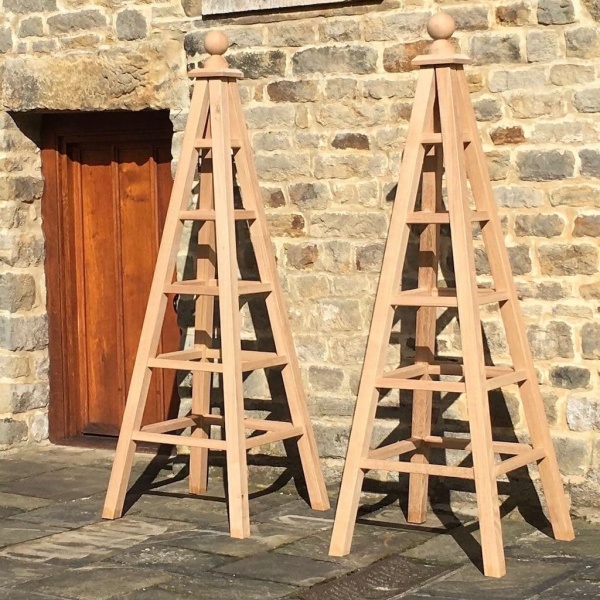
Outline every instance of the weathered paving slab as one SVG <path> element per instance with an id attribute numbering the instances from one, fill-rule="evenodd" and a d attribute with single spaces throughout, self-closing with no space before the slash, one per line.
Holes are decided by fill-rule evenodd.
<path id="1" fill-rule="evenodd" d="M 356 524 L 354 532 L 351 551 L 346 557 L 333 557 L 328 555 L 331 533 L 329 529 L 280 547 L 275 552 L 298 556 L 305 556 L 333 562 L 356 568 L 364 567 L 388 555 L 401 552 L 423 543 L 432 537 L 432 533 L 417 530 L 407 531 L 402 531 L 371 525 Z"/>
<path id="2" fill-rule="evenodd" d="M 106 490 L 109 474 L 107 470 L 90 467 L 74 467 L 61 469 L 10 482 L 1 482 L 0 487 L 1 491 L 43 498 L 59 500 L 69 500 L 86 497 Z"/>
<path id="3" fill-rule="evenodd" d="M 569 581 L 560 584 L 543 592 L 543 600 L 597 600 L 600 596 L 600 581 Z"/>
<path id="4" fill-rule="evenodd" d="M 0 492 L 0 508 L 6 508 L 15 509 L 20 512 L 36 510 L 35 509 L 46 506 L 51 503 L 51 500 L 33 497 L 29 496 L 4 492 Z"/>
<path id="5" fill-rule="evenodd" d="M 231 538 L 227 528 L 199 529 L 188 535 L 178 536 L 172 540 L 165 543 L 174 547 L 206 552 L 241 558 L 276 548 L 285 544 L 289 544 L 308 534 L 308 532 L 269 523 L 251 524 L 251 537 L 242 540 Z"/>
<path id="6" fill-rule="evenodd" d="M 229 559 L 219 555 L 193 551 L 185 548 L 176 548 L 161 544 L 144 544 L 122 553 L 115 554 L 109 561 L 132 567 L 155 568 L 163 571 L 191 575 L 203 572 L 227 563 Z"/>
<path id="7" fill-rule="evenodd" d="M 447 569 L 441 566 L 424 564 L 399 556 L 393 556 L 380 561 L 355 573 L 315 587 L 301 593 L 302 600 L 389 600 L 414 587 L 444 573 Z"/>
<path id="8" fill-rule="evenodd" d="M 48 524 L 38 523 L 21 522 L 16 520 L 4 520 L 0 526 L 0 548 L 9 546 L 49 536 L 66 531 L 66 529 L 53 526 Z"/>
<path id="9" fill-rule="evenodd" d="M 51 505 L 15 515 L 11 520 L 22 521 L 58 526 L 68 525 L 69 528 L 73 529 L 92 524 L 101 521 L 101 512 L 104 498 L 97 496 L 96 497 L 64 502 L 58 502 Z"/>
<path id="10" fill-rule="evenodd" d="M 0 556 L 34 563 L 47 563 L 68 566 L 79 566 L 106 557 L 116 551 L 123 551 L 142 543 L 152 537 L 161 535 L 169 531 L 169 524 L 150 523 L 140 520 L 128 520 L 120 519 L 83 527 L 76 530 L 59 533 L 23 544 L 19 544 L 6 548 L 0 552 Z"/>
<path id="11" fill-rule="evenodd" d="M 228 564 L 215 570 L 216 572 L 290 584 L 308 587 L 330 578 L 340 575 L 348 571 L 348 568 L 325 561 L 315 560 L 310 558 L 291 556 L 269 552 L 260 554 Z"/>
<path id="12" fill-rule="evenodd" d="M 159 588 L 178 594 L 178 598 L 187 597 L 201 597 L 201 590 L 210 590 L 211 597 L 217 600 L 275 600 L 288 596 L 298 589 L 292 586 L 276 582 L 259 580 L 233 575 L 210 573 L 204 573 L 194 577 L 175 576 L 167 582 L 159 584 Z"/>
<path id="13" fill-rule="evenodd" d="M 572 564 L 549 563 L 538 561 L 520 561 L 512 560 L 507 563 L 507 574 L 501 578 L 483 577 L 479 569 L 471 564 L 464 566 L 445 577 L 422 587 L 419 592 L 427 596 L 436 597 L 437 593 L 446 598 L 461 600 L 468 598 L 485 598 L 485 600 L 505 600 L 509 598 L 530 598 L 534 597 L 574 574 L 579 566 Z"/>
<path id="14" fill-rule="evenodd" d="M 18 586 L 17 589 L 21 591 L 34 592 L 71 600 L 109 600 L 140 589 L 147 588 L 168 581 L 171 576 L 158 570 L 138 570 L 112 564 L 103 564 L 85 567 L 65 572 L 42 579 L 38 579 Z"/>

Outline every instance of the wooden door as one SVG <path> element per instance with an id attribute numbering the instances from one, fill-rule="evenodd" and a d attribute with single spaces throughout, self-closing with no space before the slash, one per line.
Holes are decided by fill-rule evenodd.
<path id="1" fill-rule="evenodd" d="M 46 273 L 50 335 L 50 435 L 53 442 L 85 442 L 118 435 L 172 184 L 171 153 L 172 127 L 166 112 L 59 115 L 44 115 L 42 160 L 45 188 L 42 204 L 43 225 L 46 241 Z M 157 371 L 153 376 L 144 419 L 147 424 L 176 416 L 178 401 L 174 371 Z M 161 344 L 163 352 L 179 349 L 180 333 L 173 304 L 169 303 Z"/>

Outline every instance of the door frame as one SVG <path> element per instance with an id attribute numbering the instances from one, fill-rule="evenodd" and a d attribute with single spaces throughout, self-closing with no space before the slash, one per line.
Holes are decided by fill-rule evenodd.
<path id="1" fill-rule="evenodd" d="M 66 292 L 66 284 L 68 255 L 66 251 L 65 222 L 65 209 L 68 205 L 66 143 L 91 135 L 83 133 L 91 117 L 102 132 L 96 139 L 110 140 L 128 133 L 135 133 L 136 139 L 163 140 L 172 141 L 173 129 L 167 111 L 160 111 L 88 113 L 48 113 L 43 115 L 41 135 L 41 158 L 44 187 L 41 205 L 42 226 L 45 242 L 45 259 L 44 268 L 46 284 L 49 339 L 49 439 L 54 444 L 100 447 L 115 447 L 117 439 L 108 437 L 79 435 L 82 428 L 82 416 L 77 402 L 78 396 L 74 391 L 77 385 L 77 376 L 66 353 L 68 349 L 67 337 L 69 328 L 68 320 L 73 313 Z"/>

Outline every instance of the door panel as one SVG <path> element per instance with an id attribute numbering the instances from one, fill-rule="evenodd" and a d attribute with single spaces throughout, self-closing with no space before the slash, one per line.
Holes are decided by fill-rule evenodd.
<path id="1" fill-rule="evenodd" d="M 76 115 L 47 117 L 44 126 L 42 159 L 46 185 L 43 201 L 44 224 L 48 254 L 46 267 L 50 324 L 51 380 L 51 439 L 58 442 L 88 436 L 114 436 L 118 435 L 146 306 L 172 183 L 170 150 L 172 130 L 166 114 L 125 114 L 119 115 Z M 156 422 L 176 415 L 178 400 L 174 372 L 158 371 L 153 376 L 143 422 Z M 180 334 L 173 308 L 169 303 L 160 352 L 179 348 Z"/>

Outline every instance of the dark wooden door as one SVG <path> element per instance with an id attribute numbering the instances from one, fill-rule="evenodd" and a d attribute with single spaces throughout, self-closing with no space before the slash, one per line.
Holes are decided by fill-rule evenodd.
<path id="1" fill-rule="evenodd" d="M 53 115 L 44 117 L 42 159 L 45 187 L 42 208 L 47 251 L 46 270 L 50 327 L 50 350 L 51 390 L 50 411 L 51 439 L 56 442 L 80 441 L 118 435 L 171 189 L 171 152 L 172 128 L 167 113 L 132 113 Z M 145 423 L 160 421 L 176 415 L 178 398 L 174 371 L 156 371 L 153 376 L 144 418 Z M 169 303 L 161 344 L 162 352 L 179 349 L 180 334 L 173 305 Z"/>

